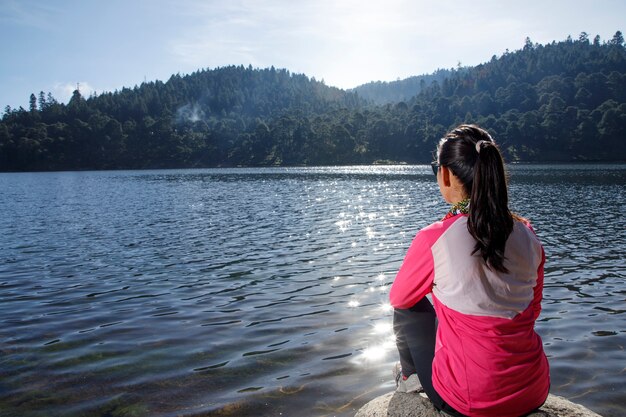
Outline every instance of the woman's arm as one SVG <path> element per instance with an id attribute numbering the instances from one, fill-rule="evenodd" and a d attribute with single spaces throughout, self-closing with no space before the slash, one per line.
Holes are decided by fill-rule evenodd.
<path id="1" fill-rule="evenodd" d="M 544 275 L 545 253 L 542 247 L 541 251 L 542 253 L 542 259 L 537 272 L 537 281 L 536 285 L 533 290 L 534 291 L 534 295 L 532 303 L 533 305 L 533 310 L 534 320 L 537 320 L 540 314 L 541 310 L 541 305 L 542 297 L 544 282 Z"/>
<path id="2" fill-rule="evenodd" d="M 431 249 L 431 245 L 426 238 L 426 232 L 420 231 L 414 239 L 397 274 L 390 291 L 390 303 L 394 308 L 403 309 L 410 308 L 423 298 L 424 296 L 432 291 L 434 275 L 434 263 Z"/>

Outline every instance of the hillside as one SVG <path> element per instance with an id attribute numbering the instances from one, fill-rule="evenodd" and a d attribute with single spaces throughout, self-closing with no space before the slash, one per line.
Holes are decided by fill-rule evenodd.
<path id="1" fill-rule="evenodd" d="M 456 72 L 453 70 L 439 69 L 432 74 L 428 74 L 410 77 L 405 79 L 389 82 L 378 81 L 366 83 L 348 91 L 357 93 L 362 98 L 377 105 L 381 105 L 406 101 L 417 95 L 428 87 L 434 82 L 443 83 L 445 79 L 450 77 Z"/>
<path id="2" fill-rule="evenodd" d="M 427 137 L 432 129 L 436 131 L 464 121 L 474 121 L 494 133 L 509 160 L 532 161 L 626 161 L 626 149 L 623 145 L 623 133 L 626 126 L 626 51 L 621 31 L 610 41 L 600 45 L 598 37 L 591 44 L 584 33 L 577 42 L 572 40 L 544 45 L 532 44 L 528 38 L 522 50 L 492 58 L 490 62 L 462 71 L 456 71 L 442 83 L 435 83 L 407 102 L 413 113 L 409 128 L 418 137 Z"/>
<path id="3" fill-rule="evenodd" d="M 314 115 L 355 108 L 362 104 L 356 95 L 324 84 L 300 74 L 293 74 L 283 69 L 258 69 L 231 66 L 209 70 L 202 70 L 185 76 L 174 75 L 166 82 L 156 81 L 85 99 L 77 89 L 67 105 L 58 103 L 50 94 L 31 95 L 31 109 L 6 110 L 0 126 L 0 170 L 30 170 L 150 168 L 230 165 L 267 165 L 302 162 L 289 159 L 293 140 L 290 131 L 293 123 L 302 124 Z"/>
<path id="4" fill-rule="evenodd" d="M 435 143 L 451 127 L 462 122 L 475 122 L 485 127 L 496 137 L 509 161 L 625 161 L 626 155 L 621 136 L 626 129 L 626 48 L 620 31 L 610 40 L 602 43 L 597 36 L 592 42 L 584 32 L 578 39 L 539 45 L 527 40 L 522 49 L 504 54 L 476 67 L 465 67 L 389 83 L 370 83 L 348 92 L 327 86 L 322 82 L 282 69 L 256 69 L 244 66 L 201 70 L 189 75 L 175 75 L 165 82 L 158 81 L 86 98 L 77 91 L 67 105 L 59 103 L 49 94 L 31 95 L 30 109 L 6 109 L 0 124 L 0 171 L 236 166 L 357 164 L 385 160 L 413 163 L 430 161 Z"/>

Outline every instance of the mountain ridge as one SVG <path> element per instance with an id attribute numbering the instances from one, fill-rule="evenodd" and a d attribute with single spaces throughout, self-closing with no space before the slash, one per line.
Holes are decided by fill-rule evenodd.
<path id="1" fill-rule="evenodd" d="M 507 160 L 532 162 L 553 161 L 625 161 L 626 153 L 621 139 L 626 127 L 626 54 L 623 37 L 619 31 L 609 42 L 600 43 L 598 36 L 591 42 L 584 32 L 579 38 L 539 45 L 527 40 L 522 48 L 473 67 L 460 67 L 389 83 L 368 83 L 350 90 L 343 90 L 285 69 L 230 66 L 200 70 L 186 75 L 174 74 L 166 82 L 157 81 L 85 98 L 76 90 L 67 105 L 58 102 L 49 94 L 31 95 L 29 109 L 6 109 L 0 123 L 0 171 L 79 169 L 121 169 L 241 166 L 368 164 L 383 160 L 410 163 L 425 163 L 431 159 L 436 142 L 450 128 L 463 122 L 474 122 L 488 129 L 499 143 Z"/>

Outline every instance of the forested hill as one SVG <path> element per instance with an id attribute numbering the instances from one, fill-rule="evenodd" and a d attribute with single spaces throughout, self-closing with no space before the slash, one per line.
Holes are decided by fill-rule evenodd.
<path id="1" fill-rule="evenodd" d="M 431 74 L 410 77 L 405 79 L 389 82 L 377 81 L 364 84 L 348 91 L 356 92 L 362 98 L 379 105 L 393 103 L 410 100 L 410 99 L 424 90 L 434 82 L 443 83 L 445 79 L 450 77 L 456 74 L 456 70 L 440 69 Z M 462 72 L 467 70 L 459 68 L 458 71 Z"/>
<path id="2" fill-rule="evenodd" d="M 31 95 L 29 109 L 6 109 L 0 124 L 0 167 L 1 171 L 236 166 L 358 164 L 383 160 L 412 163 L 429 162 L 436 142 L 449 128 L 462 122 L 475 122 L 488 129 L 500 144 L 508 161 L 625 161 L 626 153 L 623 138 L 626 131 L 626 51 L 621 31 L 604 43 L 597 36 L 592 42 L 584 32 L 575 40 L 570 39 L 545 45 L 533 44 L 529 38 L 520 50 L 493 57 L 490 62 L 474 67 L 461 67 L 392 83 L 374 83 L 346 92 L 302 75 L 283 70 L 233 66 L 173 76 L 166 82 L 158 81 L 86 98 L 77 90 L 67 105 L 59 103 L 49 94 Z"/>

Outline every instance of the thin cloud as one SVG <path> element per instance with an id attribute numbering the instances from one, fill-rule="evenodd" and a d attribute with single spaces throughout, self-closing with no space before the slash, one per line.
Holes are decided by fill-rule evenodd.
<path id="1" fill-rule="evenodd" d="M 37 2 L 9 0 L 4 0 L 0 12 L 0 22 L 10 23 L 16 25 L 39 29 L 52 29 L 55 27 L 50 23 L 54 16 L 58 14 L 59 10 L 45 3 Z"/>
<path id="2" fill-rule="evenodd" d="M 218 6 L 214 4 L 200 5 L 197 10 L 196 26 L 191 27 L 178 38 L 171 41 L 169 45 L 172 55 L 189 66 L 208 67 L 232 64 L 251 64 L 255 66 L 276 66 L 318 77 L 333 73 L 328 68 L 335 68 L 335 72 L 354 65 L 353 59 L 372 50 L 385 50 L 385 35 L 399 30 L 407 25 L 403 20 L 400 10 L 378 2 L 365 2 L 349 1 L 341 2 L 325 1 L 298 3 L 276 0 L 259 3 L 238 1 Z"/>
<path id="3" fill-rule="evenodd" d="M 239 0 L 224 4 L 212 3 L 195 5 L 195 24 L 169 43 L 169 52 L 189 70 L 235 64 L 251 64 L 258 67 L 277 66 L 325 80 L 329 84 L 345 88 L 376 80 L 389 80 L 429 72 L 444 66 L 454 66 L 460 61 L 475 64 L 490 58 L 493 53 L 503 52 L 511 37 L 502 35 L 502 51 L 490 51 L 476 61 L 476 51 L 484 47 L 490 33 L 507 34 L 520 26 L 510 18 L 483 22 L 469 6 L 467 11 L 436 2 L 396 0 L 378 1 L 337 1 L 296 2 L 277 0 L 258 2 Z M 451 16 L 464 13 L 479 24 L 471 25 L 462 21 L 452 21 Z"/>
<path id="4" fill-rule="evenodd" d="M 82 96 L 82 97 L 86 98 L 97 91 L 86 81 L 80 81 L 77 86 L 77 83 L 62 82 L 58 82 L 54 84 L 52 89 L 52 93 L 56 100 L 60 102 L 67 103 L 72 96 L 74 91 L 78 88 Z"/>
<path id="5" fill-rule="evenodd" d="M 92 2 L 24 0 L 0 0 L 0 33 L 9 40 L 0 46 L 7 65 L 0 66 L 0 88 L 7 103 L 14 106 L 24 102 L 30 93 L 54 84 L 55 80 L 87 79 L 99 86 L 131 86 L 144 79 L 167 79 L 171 74 L 192 72 L 198 69 L 240 64 L 263 68 L 272 66 L 324 80 L 329 85 L 348 88 L 372 81 L 388 81 L 432 72 L 439 68 L 451 68 L 459 64 L 470 66 L 489 61 L 492 56 L 523 48 L 525 36 L 541 44 L 563 40 L 570 34 L 574 39 L 583 31 L 606 40 L 622 27 L 626 4 L 623 0 L 605 0 L 602 7 L 590 8 L 580 0 L 505 2 L 494 0 L 476 0 L 472 2 L 453 2 L 449 0 L 240 0 L 171 0 L 120 2 Z M 53 92 L 64 100 L 70 97 L 75 84 L 62 82 Z M 80 90 L 89 96 L 86 85 Z"/>
<path id="6" fill-rule="evenodd" d="M 228 2 L 183 2 L 184 13 L 194 12 L 193 23 L 169 43 L 169 50 L 174 60 L 182 63 L 186 70 L 235 64 L 265 67 L 272 65 L 325 80 L 328 84 L 346 88 L 370 81 L 389 80 L 432 72 L 438 68 L 452 68 L 460 62 L 465 65 L 477 65 L 505 52 L 523 47 L 525 37 L 530 36 L 533 41 L 542 43 L 564 39 L 572 29 L 571 21 L 583 21 L 580 8 L 560 0 L 548 5 L 538 2 L 503 5 L 493 0 L 479 0 L 469 3 L 443 1 L 409 0 L 366 1 L 348 0 L 336 1 L 235 0 Z M 554 15 L 568 15 L 568 19 L 554 21 Z M 590 33 L 593 28 L 580 28 Z"/>

